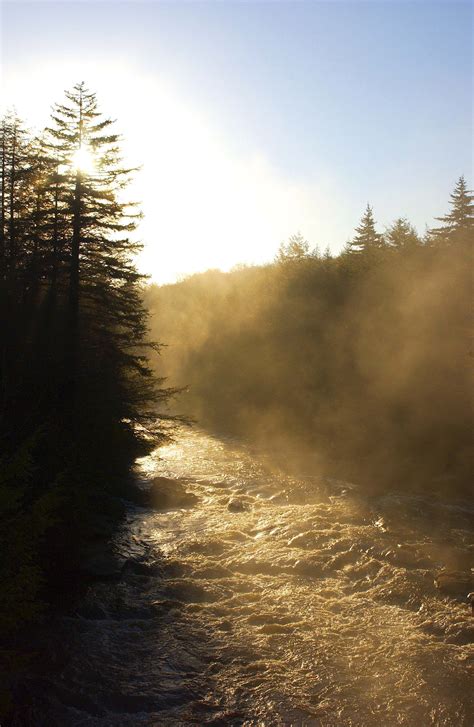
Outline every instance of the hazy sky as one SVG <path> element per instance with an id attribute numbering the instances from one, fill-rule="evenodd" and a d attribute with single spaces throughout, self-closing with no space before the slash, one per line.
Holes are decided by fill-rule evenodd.
<path id="1" fill-rule="evenodd" d="M 472 178 L 472 3 L 391 0 L 372 2 L 112 2 L 24 2 L 17 0 L 1 3 L 1 60 L 2 106 L 14 105 L 32 126 L 44 124 L 52 102 L 61 100 L 63 89 L 82 79 L 97 92 L 104 112 L 118 119 L 128 157 L 144 166 L 132 192 L 142 200 L 146 217 L 140 233 L 147 246 L 140 263 L 156 280 L 167 281 L 196 270 L 272 259 L 280 241 L 299 229 L 312 243 L 338 251 L 351 234 L 368 200 L 372 204 L 381 231 L 395 216 L 407 215 L 421 231 L 446 209 L 448 196 L 459 174 Z"/>

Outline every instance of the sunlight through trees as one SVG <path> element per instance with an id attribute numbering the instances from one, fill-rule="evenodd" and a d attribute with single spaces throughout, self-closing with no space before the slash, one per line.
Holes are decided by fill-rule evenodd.
<path id="1" fill-rule="evenodd" d="M 143 276 L 137 272 L 134 259 L 141 246 L 130 238 L 141 212 L 126 197 L 126 186 L 134 170 L 121 165 L 120 138 L 113 130 L 113 122 L 101 114 L 95 94 L 79 83 L 53 108 L 50 126 L 37 136 L 28 135 L 21 120 L 11 113 L 2 120 L 0 131 L 0 441 L 0 518 L 1 577 L 9 586 L 0 605 L 0 624 L 14 630 L 37 615 L 52 596 L 49 585 L 71 577 L 93 524 L 91 519 L 97 510 L 114 519 L 120 509 L 112 495 L 124 490 L 134 458 L 152 444 L 146 428 L 153 425 L 155 441 L 160 435 L 156 407 L 170 395 L 149 367 L 150 356 L 159 346 L 147 339 L 148 319 L 142 301 Z"/>

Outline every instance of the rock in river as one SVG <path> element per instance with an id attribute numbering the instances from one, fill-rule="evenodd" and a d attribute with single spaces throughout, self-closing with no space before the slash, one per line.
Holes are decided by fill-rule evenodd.
<path id="1" fill-rule="evenodd" d="M 192 493 L 187 491 L 180 480 L 164 477 L 157 477 L 153 479 L 151 487 L 148 493 L 149 504 L 156 509 L 170 509 L 191 507 L 199 501 L 198 497 Z"/>
<path id="2" fill-rule="evenodd" d="M 251 507 L 250 503 L 243 499 L 236 499 L 234 498 L 229 500 L 227 508 L 230 512 L 245 512 L 250 511 Z"/>

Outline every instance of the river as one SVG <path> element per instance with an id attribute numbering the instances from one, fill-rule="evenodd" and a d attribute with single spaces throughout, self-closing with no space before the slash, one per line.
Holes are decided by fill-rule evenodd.
<path id="1" fill-rule="evenodd" d="M 138 474 L 143 482 L 161 476 L 180 479 L 197 498 L 193 507 L 158 512 L 130 505 L 114 546 L 124 565 L 119 579 L 93 584 L 76 610 L 61 621 L 70 656 L 51 686 L 51 723 L 64 727 L 131 727 L 175 725 L 332 727 L 406 725 L 474 725 L 473 682 L 474 673 L 473 618 L 461 592 L 450 598 L 435 587 L 434 578 L 442 567 L 468 572 L 474 550 L 472 509 L 462 504 L 437 503 L 421 496 L 393 492 L 382 496 L 364 496 L 355 486 L 308 473 L 289 473 L 273 465 L 272 458 L 231 439 L 215 437 L 198 430 L 182 429 L 175 442 L 138 461 Z"/>

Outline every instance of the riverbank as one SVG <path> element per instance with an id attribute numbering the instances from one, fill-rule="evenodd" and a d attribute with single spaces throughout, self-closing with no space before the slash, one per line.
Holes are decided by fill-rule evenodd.
<path id="1" fill-rule="evenodd" d="M 72 468 L 46 489 L 46 495 L 30 511 L 24 507 L 8 529 L 8 518 L 3 522 L 1 534 L 4 547 L 1 560 L 2 588 L 0 599 L 0 712 L 2 724 L 16 724 L 20 714 L 28 714 L 29 706 L 25 685 L 31 676 L 56 670 L 65 657 L 61 639 L 57 640 L 50 623 L 56 623 L 75 606 L 96 580 L 113 580 L 120 576 L 121 564 L 114 551 L 113 540 L 124 521 L 129 504 L 143 502 L 143 494 L 130 467 L 135 457 L 144 455 L 152 450 L 160 439 L 149 435 L 124 440 L 122 449 L 107 466 L 95 457 L 97 473 L 79 464 L 74 475 Z M 3 469 L 4 490 L 25 481 L 30 488 L 41 487 L 44 469 L 36 468 L 28 480 L 25 471 L 12 459 L 10 469 Z M 31 460 L 37 460 L 38 456 L 33 448 Z M 20 452 L 18 459 L 29 461 Z M 22 487 L 19 495 L 25 496 Z"/>

